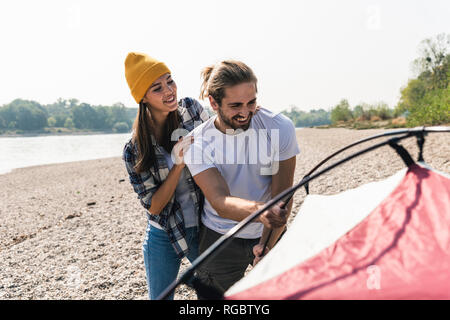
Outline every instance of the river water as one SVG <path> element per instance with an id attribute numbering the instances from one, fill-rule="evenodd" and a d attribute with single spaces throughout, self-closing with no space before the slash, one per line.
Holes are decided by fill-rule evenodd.
<path id="1" fill-rule="evenodd" d="M 109 134 L 87 135 L 49 136 L 25 137 L 4 137 L 0 138 L 0 175 L 9 172 L 13 169 L 38 165 L 87 160 L 121 156 L 124 145 L 131 136 L 130 132 L 125 134 Z"/>

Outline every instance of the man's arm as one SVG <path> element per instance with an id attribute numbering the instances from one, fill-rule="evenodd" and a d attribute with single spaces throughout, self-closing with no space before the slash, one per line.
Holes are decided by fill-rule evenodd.
<path id="1" fill-rule="evenodd" d="M 241 221 L 251 214 L 260 209 L 264 206 L 264 202 L 253 201 L 231 196 L 228 186 L 224 178 L 216 168 L 209 168 L 194 176 L 194 180 L 203 192 L 206 198 L 221 217 L 237 221 Z M 270 210 L 266 211 L 253 221 L 256 222 L 260 222 L 270 228 L 276 228 L 285 226 L 287 210 L 279 209 L 281 208 L 277 205 Z"/>
<path id="2" fill-rule="evenodd" d="M 295 170 L 296 162 L 296 157 L 294 156 L 289 159 L 285 160 L 279 162 L 279 169 L 277 173 L 272 176 L 271 193 L 272 198 L 276 197 L 279 194 L 289 188 L 292 187 Z M 283 227 L 273 229 L 270 239 L 268 243 L 267 248 L 269 250 L 274 246 L 284 230 L 286 226 L 281 226 Z M 264 227 L 263 233 L 259 244 L 255 252 L 255 256 L 259 256 L 262 252 L 262 248 L 270 232 L 270 228 Z M 292 207 L 293 201 L 292 197 L 287 206 L 287 217 L 289 217 Z"/>

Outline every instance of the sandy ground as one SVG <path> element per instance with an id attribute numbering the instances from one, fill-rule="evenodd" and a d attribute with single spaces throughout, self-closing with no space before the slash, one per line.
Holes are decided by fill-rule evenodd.
<path id="1" fill-rule="evenodd" d="M 0 299 L 147 299 L 147 291 L 142 253 L 142 245 L 146 224 L 145 213 L 132 189 L 124 166 L 120 158 L 106 159 L 24 168 L 0 176 Z M 312 182 L 310 193 L 331 194 L 388 177 L 404 166 L 400 158 L 388 147 L 383 147 L 337 168 Z M 301 129 L 296 132 L 302 153 L 297 158 L 295 181 L 299 180 L 321 160 L 336 150 L 359 139 L 383 132 L 385 130 L 370 130 L 358 131 L 343 129 Z M 436 169 L 450 173 L 450 134 L 429 134 L 424 147 L 424 159 Z M 182 285 L 176 292 L 175 299 L 196 299 L 195 292 Z M 296 193 L 291 221 L 304 199 L 306 192 L 302 189 Z M 418 151 L 414 138 L 402 143 L 416 160 Z M 182 268 L 189 264 L 184 262 Z M 363 144 L 367 146 L 375 142 Z"/>

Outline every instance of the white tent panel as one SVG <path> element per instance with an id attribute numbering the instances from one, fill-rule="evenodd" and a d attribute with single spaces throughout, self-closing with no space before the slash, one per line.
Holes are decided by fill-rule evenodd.
<path id="1" fill-rule="evenodd" d="M 369 183 L 361 186 L 335 195 L 308 195 L 286 233 L 275 247 L 247 275 L 228 290 L 225 295 L 233 295 L 279 275 L 318 253 L 331 245 L 365 219 L 395 188 L 405 176 L 407 168 L 405 168 L 385 180 Z"/>

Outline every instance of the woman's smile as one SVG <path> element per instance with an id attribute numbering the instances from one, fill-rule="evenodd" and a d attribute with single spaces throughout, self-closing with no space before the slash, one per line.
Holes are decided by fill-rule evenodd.
<path id="1" fill-rule="evenodd" d="M 171 109 L 176 108 L 178 107 L 178 103 L 177 101 L 176 94 L 173 94 L 168 97 L 164 99 L 163 98 L 163 103 Z"/>

